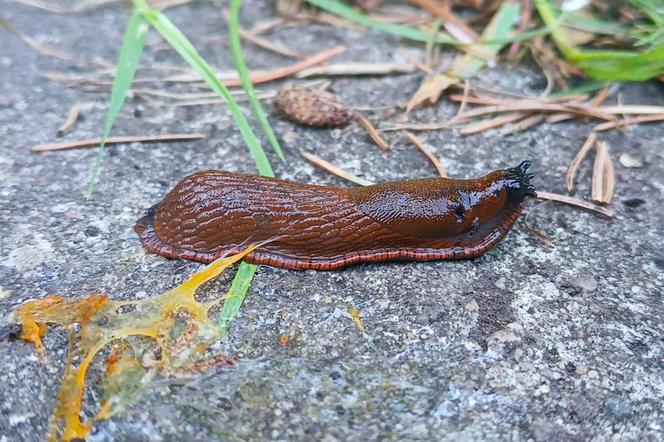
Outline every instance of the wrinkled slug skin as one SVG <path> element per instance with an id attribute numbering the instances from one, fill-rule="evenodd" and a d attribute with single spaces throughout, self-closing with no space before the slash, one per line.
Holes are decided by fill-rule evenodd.
<path id="1" fill-rule="evenodd" d="M 481 178 L 468 180 L 434 178 L 387 183 L 351 189 L 295 183 L 278 179 L 210 170 L 196 173 L 185 178 L 142 218 L 134 228 L 148 252 L 172 258 L 185 259 L 208 263 L 222 255 L 238 252 L 249 243 L 269 241 L 246 257 L 250 262 L 292 269 L 310 269 L 325 270 L 338 269 L 354 263 L 396 260 L 430 260 L 468 258 L 482 254 L 502 239 L 520 215 L 524 198 L 535 195 L 535 188 L 528 182 L 532 176 L 526 173 L 529 163 L 524 161 L 519 167 L 493 172 Z"/>

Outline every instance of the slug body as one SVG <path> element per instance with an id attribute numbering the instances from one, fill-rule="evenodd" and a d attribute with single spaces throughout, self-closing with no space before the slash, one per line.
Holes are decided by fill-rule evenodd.
<path id="1" fill-rule="evenodd" d="M 141 219 L 134 227 L 147 251 L 171 258 L 185 259 L 208 263 L 223 255 L 238 252 L 249 243 L 267 242 L 245 258 L 250 262 L 292 269 L 332 270 L 342 268 L 353 263 L 398 260 L 430 260 L 471 258 L 482 254 L 502 239 L 518 218 L 525 196 L 535 196 L 535 189 L 528 181 L 533 176 L 526 173 L 529 163 L 525 162 L 515 168 L 495 171 L 481 178 L 469 180 L 435 178 L 386 183 L 359 188 L 342 188 L 295 183 L 278 179 L 216 171 L 199 172 L 185 178 Z"/>

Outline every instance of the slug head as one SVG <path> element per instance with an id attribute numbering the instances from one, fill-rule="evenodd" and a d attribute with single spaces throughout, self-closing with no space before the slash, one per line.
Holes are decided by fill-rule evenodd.
<path id="1" fill-rule="evenodd" d="M 353 189 L 348 193 L 358 209 L 382 225 L 405 235 L 423 238 L 439 238 L 447 235 L 466 234 L 472 235 L 480 229 L 489 228 L 498 224 L 505 215 L 521 209 L 521 203 L 526 196 L 535 196 L 535 189 L 530 183 L 531 175 L 526 172 L 531 163 L 524 161 L 517 167 L 493 172 L 481 178 L 465 180 L 438 178 L 383 184 Z"/>
<path id="2" fill-rule="evenodd" d="M 521 204 L 526 196 L 536 196 L 535 188 L 530 182 L 534 175 L 526 173 L 531 163 L 524 160 L 519 166 L 493 172 L 480 179 L 467 181 L 471 185 L 459 187 L 456 197 L 452 197 L 455 221 L 458 225 L 459 232 L 467 232 L 471 235 L 483 227 L 489 228 L 499 222 L 505 215 L 521 210 Z"/>

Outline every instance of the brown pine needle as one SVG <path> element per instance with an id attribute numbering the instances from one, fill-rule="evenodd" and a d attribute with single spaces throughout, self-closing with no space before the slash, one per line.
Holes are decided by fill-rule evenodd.
<path id="1" fill-rule="evenodd" d="M 267 50 L 287 57 L 296 58 L 302 58 L 305 56 L 279 43 L 271 41 L 268 39 L 263 38 L 254 33 L 254 32 L 242 29 L 238 29 L 238 33 L 241 38 L 255 45 Z M 229 22 L 229 11 L 223 11 L 224 21 Z M 181 0 L 184 1 L 192 1 L 190 0 Z"/>
<path id="2" fill-rule="evenodd" d="M 594 146 L 597 137 L 595 132 L 591 132 L 581 148 L 570 165 L 566 174 L 566 181 L 567 189 L 570 193 L 573 189 L 575 176 L 578 169 L 590 150 Z"/>
<path id="3" fill-rule="evenodd" d="M 520 120 L 525 116 L 524 113 L 519 112 L 515 113 L 511 113 L 491 119 L 485 120 L 465 126 L 459 130 L 459 134 L 464 136 L 478 133 Z"/>
<path id="4" fill-rule="evenodd" d="M 343 46 L 339 45 L 325 50 L 301 61 L 288 66 L 258 75 L 250 75 L 250 80 L 255 84 L 268 82 L 290 76 L 308 68 L 319 64 L 345 51 L 347 49 Z M 225 86 L 240 86 L 241 84 L 239 79 L 224 81 Z"/>
<path id="5" fill-rule="evenodd" d="M 73 14 L 87 11 L 110 4 L 119 3 L 119 0 L 83 0 L 76 2 L 71 7 L 63 7 L 58 5 L 51 1 L 31 0 L 13 0 L 17 3 L 33 7 L 57 14 Z"/>
<path id="6" fill-rule="evenodd" d="M 650 114 L 648 115 L 657 114 L 661 115 L 664 114 L 664 106 L 640 105 L 624 105 L 620 105 L 610 106 L 603 106 L 597 107 L 598 111 L 610 114 Z"/>
<path id="7" fill-rule="evenodd" d="M 373 183 L 369 181 L 359 177 L 349 172 L 345 171 L 337 166 L 315 155 L 302 151 L 301 153 L 304 158 L 320 168 L 329 172 L 337 176 L 357 184 L 364 186 L 372 185 Z"/>
<path id="8" fill-rule="evenodd" d="M 384 131 L 410 130 L 417 131 L 425 131 L 432 130 L 449 129 L 453 125 L 454 121 L 450 120 L 444 122 L 438 123 L 426 123 L 408 122 L 402 123 L 390 122 L 382 125 L 381 130 Z"/>
<path id="9" fill-rule="evenodd" d="M 609 112 L 605 112 L 603 107 L 593 108 L 584 104 L 569 103 L 563 104 L 530 102 L 528 99 L 527 102 L 522 103 L 488 106 L 484 106 L 461 114 L 455 119 L 470 119 L 488 114 L 512 112 L 532 111 L 547 112 L 567 112 L 593 118 L 604 120 L 613 120 L 614 118 Z"/>
<path id="10" fill-rule="evenodd" d="M 295 74 L 308 68 L 322 63 L 346 50 L 344 46 L 339 45 L 325 50 L 319 53 L 297 62 L 271 71 L 256 71 L 250 72 L 249 78 L 254 84 L 265 83 L 281 79 Z M 44 76 L 51 80 L 71 84 L 69 85 L 92 84 L 98 86 L 110 87 L 112 82 L 86 76 L 77 75 L 73 76 L 63 75 L 57 72 L 47 72 Z M 200 75 L 189 72 L 184 74 L 173 75 L 161 78 L 157 77 L 145 78 L 136 78 L 133 83 L 136 84 L 157 82 L 162 83 L 166 82 L 171 83 L 200 83 Z M 230 87 L 236 87 L 241 85 L 236 71 L 217 71 L 216 74 L 225 86 Z"/>
<path id="11" fill-rule="evenodd" d="M 590 103 L 594 106 L 600 106 L 605 102 L 608 97 L 610 89 L 610 86 L 606 86 L 600 90 L 593 98 Z"/>
<path id="12" fill-rule="evenodd" d="M 561 112 L 559 113 L 554 113 L 549 115 L 545 118 L 546 123 L 554 123 L 568 120 L 574 118 L 574 115 L 570 113 L 565 112 Z"/>
<path id="13" fill-rule="evenodd" d="M 508 99 L 495 97 L 479 94 L 473 91 L 472 95 L 470 95 L 465 99 L 467 103 L 487 105 L 517 105 L 521 104 L 526 105 L 553 104 L 577 103 L 581 104 L 587 97 L 583 95 L 578 95 L 562 97 L 527 97 L 520 99 Z M 463 95 L 456 93 L 452 93 L 447 96 L 451 101 L 464 101 Z"/>
<path id="14" fill-rule="evenodd" d="M 204 134 L 194 133 L 192 134 L 173 134 L 150 136 L 131 136 L 111 137 L 106 140 L 106 145 L 121 144 L 140 142 L 146 143 L 151 142 L 173 142 L 195 140 L 204 138 Z M 63 150 L 80 148 L 95 147 L 100 145 L 102 141 L 101 137 L 94 139 L 88 139 L 76 141 L 70 141 L 59 143 L 35 145 L 31 151 L 40 152 Z"/>
<path id="15" fill-rule="evenodd" d="M 4 30 L 22 41 L 32 49 L 42 55 L 55 58 L 66 61 L 82 64 L 86 64 L 98 67 L 107 68 L 111 66 L 110 64 L 100 59 L 92 60 L 83 60 L 70 53 L 40 42 L 37 40 L 15 29 L 10 22 L 0 16 L 0 29 Z"/>
<path id="16" fill-rule="evenodd" d="M 547 200 L 559 202 L 600 214 L 608 218 L 612 218 L 615 214 L 610 209 L 592 204 L 574 197 L 541 191 L 537 191 L 537 198 Z"/>
<path id="17" fill-rule="evenodd" d="M 359 123 L 366 131 L 370 138 L 381 150 L 385 151 L 389 151 L 389 145 L 381 136 L 370 121 L 358 112 L 354 112 L 354 117 Z"/>
<path id="18" fill-rule="evenodd" d="M 432 74 L 434 71 L 419 60 L 412 54 L 408 50 L 401 48 L 396 48 L 396 52 L 403 57 L 406 61 L 414 66 L 421 71 L 428 74 Z"/>
<path id="19" fill-rule="evenodd" d="M 605 168 L 604 164 L 607 153 L 606 144 L 602 142 L 598 142 L 596 145 L 596 150 L 595 159 L 593 167 L 591 197 L 592 201 L 599 204 L 603 203 L 604 187 L 604 172 Z"/>
<path id="20" fill-rule="evenodd" d="M 296 78 L 305 78 L 315 76 L 373 76 L 397 74 L 406 74 L 414 72 L 416 67 L 411 64 L 399 63 L 375 63 L 353 62 L 348 62 L 344 63 L 330 64 L 323 66 L 318 66 L 305 69 L 296 74 Z"/>
<path id="21" fill-rule="evenodd" d="M 507 135 L 517 133 L 525 130 L 542 122 L 546 117 L 542 114 L 537 113 L 529 116 L 519 121 L 504 128 L 501 132 L 503 135 Z"/>
<path id="22" fill-rule="evenodd" d="M 250 32 L 245 30 L 239 29 L 239 33 L 240 37 L 253 44 L 267 50 L 287 57 L 296 58 L 301 58 L 304 56 L 301 53 L 294 51 L 283 45 L 269 40 L 261 37 Z"/>
<path id="23" fill-rule="evenodd" d="M 81 103 L 75 103 L 70 109 L 67 116 L 65 120 L 57 130 L 57 136 L 59 137 L 65 134 L 71 130 L 76 124 L 79 118 L 81 110 Z"/>
<path id="24" fill-rule="evenodd" d="M 441 177 L 446 178 L 448 177 L 446 171 L 440 162 L 426 146 L 421 140 L 412 133 L 407 131 L 403 131 L 404 135 L 410 139 L 415 145 L 429 160 L 434 166 L 438 172 Z"/>
<path id="25" fill-rule="evenodd" d="M 596 143 L 596 155 L 593 169 L 592 186 L 592 201 L 599 204 L 609 204 L 612 198 L 615 183 L 614 171 L 608 148 L 608 144 L 602 140 Z"/>
<path id="26" fill-rule="evenodd" d="M 542 242 L 548 246 L 553 248 L 555 245 L 553 239 L 543 233 L 534 227 L 529 223 L 529 219 L 531 215 L 535 212 L 535 210 L 549 203 L 549 201 L 538 202 L 535 206 L 526 213 L 523 219 L 523 223 L 528 233 L 536 239 Z"/>
<path id="27" fill-rule="evenodd" d="M 449 23 L 453 24 L 463 35 L 463 39 L 461 40 L 467 43 L 471 43 L 480 39 L 480 35 L 476 33 L 473 29 L 467 26 L 465 22 L 460 19 L 455 15 L 452 12 L 448 7 L 444 6 L 444 2 L 439 2 L 431 0 L 408 0 L 410 3 L 420 7 L 437 16 L 443 19 L 445 25 Z M 454 37 L 460 39 L 459 35 Z"/>
<path id="28" fill-rule="evenodd" d="M 460 105 L 456 115 L 457 117 L 462 114 L 465 110 L 466 105 L 468 102 L 469 95 L 470 89 L 470 82 L 467 78 L 465 81 L 464 79 L 464 87 Z"/>
<path id="29" fill-rule="evenodd" d="M 619 128 L 627 126 L 645 123 L 664 121 L 664 114 L 654 115 L 644 115 L 637 117 L 618 120 L 602 123 L 596 126 L 593 130 L 596 131 L 602 131 L 615 128 Z"/>
<path id="30" fill-rule="evenodd" d="M 605 184 L 604 189 L 603 200 L 606 204 L 610 204 L 613 198 L 614 191 L 615 187 L 615 172 L 612 158 L 610 154 L 608 154 L 604 164 L 604 168 Z"/>

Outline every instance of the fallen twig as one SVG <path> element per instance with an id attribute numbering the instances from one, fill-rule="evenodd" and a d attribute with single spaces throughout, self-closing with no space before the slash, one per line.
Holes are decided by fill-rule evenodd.
<path id="1" fill-rule="evenodd" d="M 440 162 L 426 146 L 420 139 L 410 132 L 404 131 L 404 135 L 410 139 L 415 145 L 429 160 L 434 166 L 438 172 L 441 177 L 446 178 L 448 177 L 446 171 Z"/>
<path id="2" fill-rule="evenodd" d="M 106 145 L 131 143 L 136 142 L 141 142 L 145 143 L 152 142 L 171 142 L 195 140 L 205 138 L 203 134 L 194 133 L 192 134 L 173 134 L 150 136 L 135 136 L 111 137 L 106 140 Z M 60 143 L 46 144 L 35 145 L 31 151 L 39 152 L 63 150 L 80 148 L 95 147 L 101 145 L 102 139 L 100 138 L 73 141 L 68 141 Z"/>

